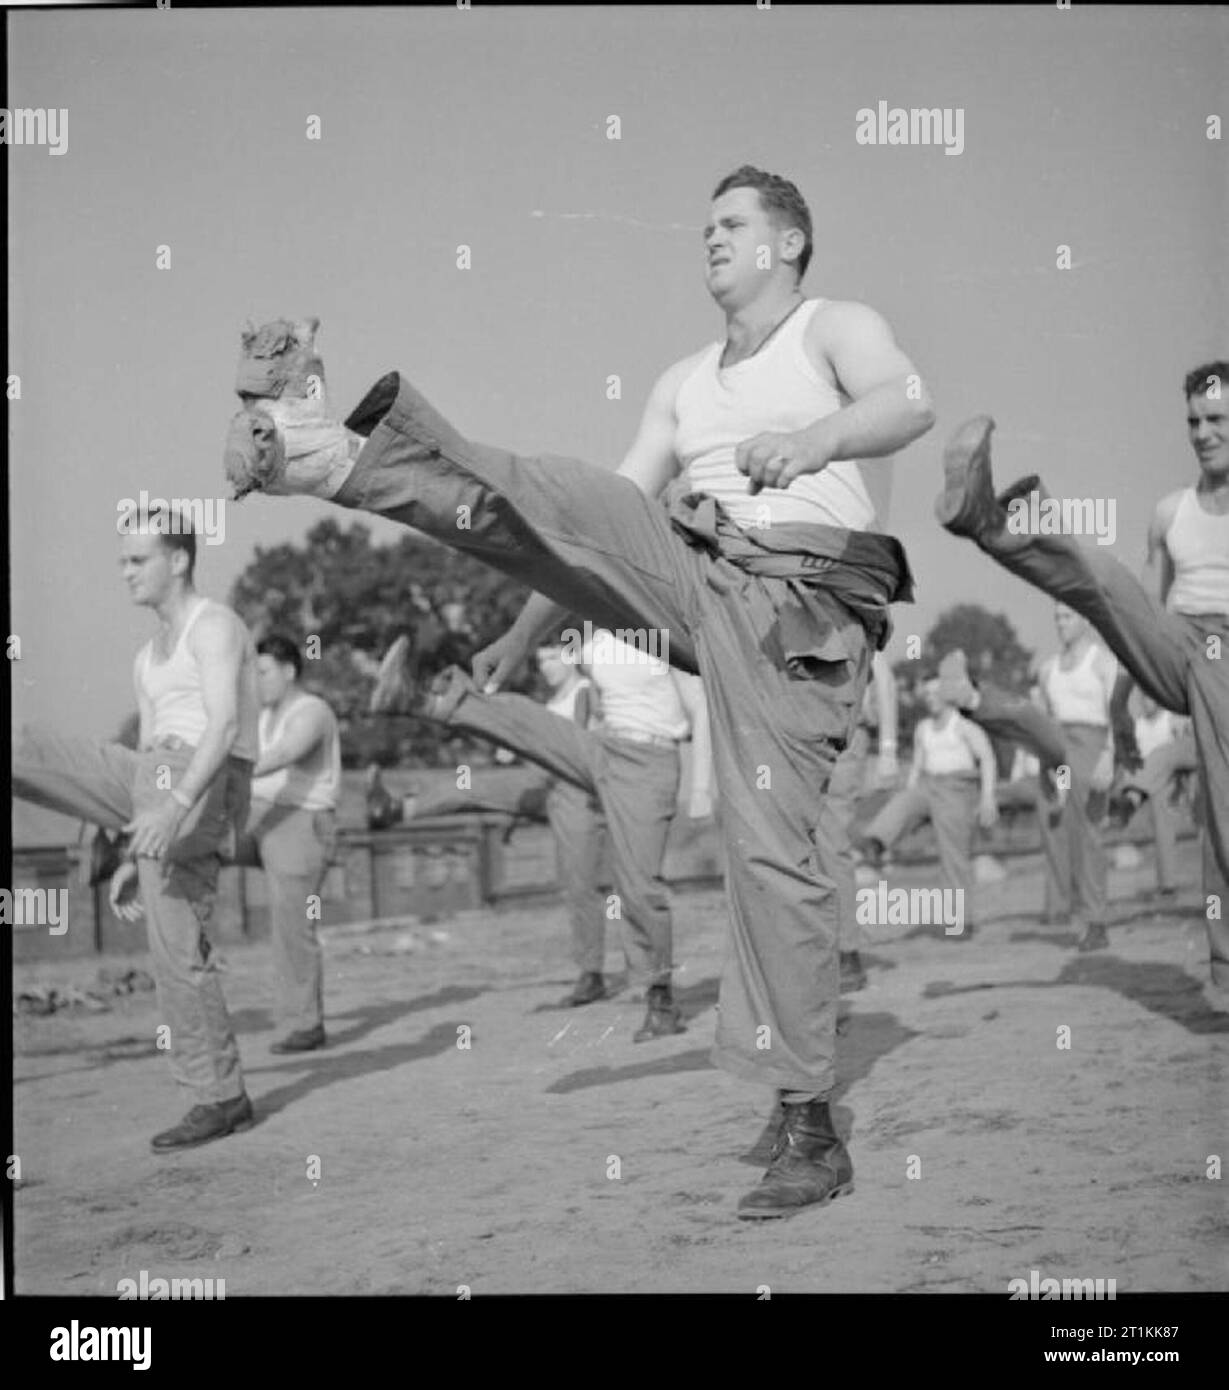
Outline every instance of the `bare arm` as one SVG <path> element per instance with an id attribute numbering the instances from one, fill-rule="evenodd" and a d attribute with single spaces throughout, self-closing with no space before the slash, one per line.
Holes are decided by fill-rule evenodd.
<path id="1" fill-rule="evenodd" d="M 189 803 L 195 803 L 220 769 L 232 749 L 239 730 L 239 678 L 248 639 L 247 630 L 226 614 L 215 611 L 203 616 L 189 635 L 189 645 L 201 673 L 202 696 L 207 722 L 200 742 L 176 789 Z"/>
<path id="2" fill-rule="evenodd" d="M 828 459 L 874 457 L 896 453 L 931 428 L 936 417 L 930 394 L 910 358 L 900 349 L 887 319 L 866 305 L 850 302 L 829 305 L 813 317 L 807 342 L 808 350 L 832 371 L 851 403 L 808 429 Z"/>
<path id="3" fill-rule="evenodd" d="M 750 477 L 749 491 L 756 493 L 763 487 L 785 487 L 801 474 L 819 472 L 834 460 L 879 457 L 896 453 L 931 428 L 936 417 L 930 395 L 915 366 L 897 344 L 889 323 L 869 306 L 851 302 L 832 303 L 814 314 L 805 336 L 806 351 L 822 374 L 834 378 L 851 403 L 794 433 L 764 433 L 737 446 L 736 465 Z"/>
<path id="4" fill-rule="evenodd" d="M 323 704 L 313 701 L 303 703 L 291 713 L 280 736 L 262 751 L 253 771 L 253 776 L 262 776 L 292 765 L 304 759 L 324 741 L 329 731 L 329 714 Z"/>
<path id="5" fill-rule="evenodd" d="M 923 756 L 923 751 L 921 729 L 921 722 L 919 722 L 914 734 L 913 756 L 906 782 L 907 787 L 912 788 L 917 784 L 922 770 Z"/>
<path id="6" fill-rule="evenodd" d="M 978 763 L 981 782 L 980 802 L 977 815 L 978 823 L 987 830 L 994 825 L 998 818 L 996 795 L 997 777 L 997 766 L 992 744 L 984 730 L 965 719 L 961 726 L 961 733 Z"/>
<path id="7" fill-rule="evenodd" d="M 963 738 L 978 763 L 981 779 L 981 793 L 983 802 L 994 802 L 997 779 L 997 766 L 992 745 L 984 730 L 970 721 L 963 720 L 960 727 Z"/>
<path id="8" fill-rule="evenodd" d="M 1175 577 L 1172 557 L 1165 542 L 1181 493 L 1174 493 L 1162 499 L 1157 506 L 1149 526 L 1147 538 L 1147 552 L 1145 568 L 1145 584 L 1149 582 L 1152 576 L 1156 576 L 1157 590 L 1160 603 L 1165 606 Z"/>

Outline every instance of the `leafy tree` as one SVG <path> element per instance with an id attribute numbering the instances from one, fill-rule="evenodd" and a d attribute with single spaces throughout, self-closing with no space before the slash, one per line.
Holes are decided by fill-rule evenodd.
<path id="1" fill-rule="evenodd" d="M 470 556 L 412 532 L 393 545 L 373 545 L 368 526 L 357 522 L 347 530 L 331 517 L 315 524 L 302 544 L 261 547 L 232 588 L 231 603 L 258 638 L 278 630 L 307 648 L 303 682 L 325 697 L 338 715 L 342 731 L 343 760 L 347 766 L 404 761 L 432 764 L 446 751 L 439 727 L 412 717 L 370 717 L 366 707 L 381 657 L 401 633 L 410 634 L 419 679 L 428 679 L 451 661 L 466 666 L 472 654 L 508 629 L 526 598 L 529 590 Z"/>

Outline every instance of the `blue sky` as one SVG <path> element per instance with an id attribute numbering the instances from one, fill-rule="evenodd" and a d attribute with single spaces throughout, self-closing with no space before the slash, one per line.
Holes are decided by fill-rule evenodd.
<path id="1" fill-rule="evenodd" d="M 810 200 L 817 234 L 808 293 L 865 300 L 886 314 L 935 392 L 939 425 L 897 461 L 889 527 L 905 541 L 918 582 L 918 604 L 899 610 L 892 656 L 955 601 L 1007 611 L 1028 646 L 1051 641 L 1050 605 L 933 522 L 943 439 L 969 413 L 995 414 L 999 479 L 1039 470 L 1056 494 L 1115 500 L 1119 556 L 1138 567 L 1154 500 L 1193 477 L 1180 385 L 1187 368 L 1229 351 L 1227 144 L 1206 139 L 1206 116 L 1228 118 L 1229 14 L 1223 9 L 1105 7 L 758 9 L 720 8 L 58 12 L 9 15 L 10 105 L 69 109 L 69 151 L 59 158 L 38 147 L 10 147 L 10 370 L 21 374 L 22 400 L 10 404 L 12 619 L 24 656 L 14 668 L 14 721 L 37 718 L 93 735 L 110 733 L 130 706 L 131 656 L 153 627 L 119 584 L 116 505 L 135 494 L 216 497 L 241 322 L 316 314 L 334 404 L 347 409 L 382 371 L 398 366 L 475 439 L 616 465 L 633 434 L 648 386 L 665 365 L 722 334 L 722 320 L 703 289 L 700 234 L 714 182 L 744 160 L 788 175 Z M 299 539 L 329 504 L 256 498 L 227 510 L 225 544 L 201 549 L 199 587 L 221 598 L 259 545 Z M 965 151 L 857 144 L 857 111 L 888 104 L 964 109 Z M 605 399 L 609 373 L 622 376 L 622 400 Z M 472 247 L 473 269 L 456 269 L 457 244 Z M 1057 245 L 1072 247 L 1072 270 L 1056 270 Z M 171 247 L 171 269 L 155 269 L 157 246 Z M 320 117 L 323 139 L 305 139 L 308 117 Z M 621 140 L 605 138 L 610 114 L 620 116 Z"/>

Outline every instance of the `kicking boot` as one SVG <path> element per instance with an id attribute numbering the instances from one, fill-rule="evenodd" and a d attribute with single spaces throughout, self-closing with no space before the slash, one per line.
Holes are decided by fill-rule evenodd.
<path id="1" fill-rule="evenodd" d="M 976 708 L 979 702 L 978 692 L 968 677 L 966 658 L 962 650 L 956 648 L 942 659 L 938 667 L 938 697 L 951 703 L 961 710 L 971 710 Z"/>
<path id="2" fill-rule="evenodd" d="M 633 1042 L 637 1043 L 685 1032 L 685 1028 L 681 1021 L 681 1013 L 673 999 L 670 985 L 651 985 L 647 992 L 647 1010 L 644 1024 L 633 1034 Z"/>
<path id="3" fill-rule="evenodd" d="M 989 440 L 996 423 L 990 416 L 981 415 L 966 421 L 953 436 L 944 452 L 945 488 L 935 504 L 935 514 L 940 523 L 952 533 L 976 539 L 983 534 L 1000 530 L 1005 522 L 1004 513 L 995 496 L 992 482 Z"/>
<path id="4" fill-rule="evenodd" d="M 853 1168 L 849 1153 L 833 1127 L 827 1101 L 783 1105 L 785 1115 L 769 1167 L 759 1186 L 740 1200 L 737 1213 L 741 1219 L 760 1219 L 789 1216 L 812 1205 L 824 1203 L 836 1196 L 852 1191 Z"/>
<path id="5" fill-rule="evenodd" d="M 840 952 L 840 982 L 839 989 L 841 993 L 856 992 L 864 989 L 867 983 L 867 975 L 857 950 Z"/>
<path id="6" fill-rule="evenodd" d="M 452 665 L 442 671 L 431 680 L 423 707 L 423 713 L 431 719 L 444 722 L 449 719 L 466 696 L 477 691 L 472 679 L 462 667 Z"/>
<path id="7" fill-rule="evenodd" d="M 411 713 L 415 694 L 410 674 L 411 641 L 408 635 L 402 635 L 395 640 L 381 661 L 372 693 L 369 700 L 369 713 L 390 715 Z"/>
<path id="8" fill-rule="evenodd" d="M 1087 926 L 1084 935 L 1077 944 L 1078 951 L 1085 953 L 1109 947 L 1109 942 L 1105 926 L 1100 923 L 1092 923 Z"/>
<path id="9" fill-rule="evenodd" d="M 164 1153 L 200 1145 L 241 1130 L 249 1129 L 255 1121 L 250 1098 L 245 1093 L 234 1099 L 218 1103 L 194 1106 L 179 1124 L 152 1137 L 151 1148 L 158 1153 Z"/>
<path id="10" fill-rule="evenodd" d="M 232 417 L 224 451 L 224 469 L 232 490 L 232 500 L 240 500 L 254 490 L 271 495 L 311 495 L 327 500 L 334 497 L 350 474 L 364 440 L 327 415 L 321 399 L 284 397 L 274 400 L 264 400 Z"/>
<path id="11" fill-rule="evenodd" d="M 279 1055 L 306 1052 L 323 1048 L 326 1044 L 326 1034 L 322 1024 L 313 1028 L 293 1031 L 283 1039 L 270 1044 L 270 1052 Z"/>
<path id="12" fill-rule="evenodd" d="M 564 1002 L 568 1007 L 578 1007 L 607 998 L 607 993 L 602 973 L 587 971 L 581 974 L 573 989 Z"/>
<path id="13" fill-rule="evenodd" d="M 763 1167 L 770 1163 L 785 1119 L 785 1108 L 779 1093 L 773 1110 L 763 1130 L 751 1149 L 741 1156 L 739 1161 Z"/>

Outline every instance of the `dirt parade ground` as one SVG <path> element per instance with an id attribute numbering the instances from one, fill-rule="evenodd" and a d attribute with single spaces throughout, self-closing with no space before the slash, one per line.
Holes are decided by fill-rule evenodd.
<path id="1" fill-rule="evenodd" d="M 857 1176 L 854 1194 L 785 1222 L 740 1223 L 733 1209 L 763 1169 L 741 1162 L 768 1116 L 772 1096 L 729 1078 L 709 1063 L 725 925 L 721 894 L 711 887 L 675 895 L 678 981 L 688 1032 L 633 1046 L 643 1009 L 629 991 L 580 1010 L 559 1007 L 573 977 L 561 907 L 470 913 L 427 926 L 326 934 L 327 1050 L 299 1057 L 271 1056 L 268 945 L 227 946 L 225 982 L 258 1121 L 252 1130 L 173 1157 L 151 1154 L 148 1139 L 183 1109 L 156 1043 L 154 993 L 121 994 L 109 1010 L 15 1017 L 15 1133 L 23 1170 L 15 1204 L 16 1293 L 114 1295 L 122 1278 L 224 1278 L 226 1296 L 570 1292 L 986 1292 L 1006 1295 L 1011 1278 L 1113 1278 L 1118 1293 L 1229 1288 L 1229 1218 L 1210 1156 L 1224 1155 L 1229 1017 L 1205 1003 L 1206 942 L 1195 888 L 1161 911 L 1148 906 L 1149 870 L 1112 873 L 1111 949 L 1079 956 L 1071 929 L 1039 927 L 1040 860 L 1013 859 L 987 924 L 967 943 L 936 928 L 871 927 L 869 987 L 844 998 L 835 1117 L 849 1139 Z M 1183 844 L 1182 882 L 1198 882 L 1195 845 Z M 14 993 L 48 975 L 25 966 L 16 972 Z M 80 979 L 97 974 L 97 960 L 76 967 Z M 924 867 L 908 883 L 936 882 Z"/>

